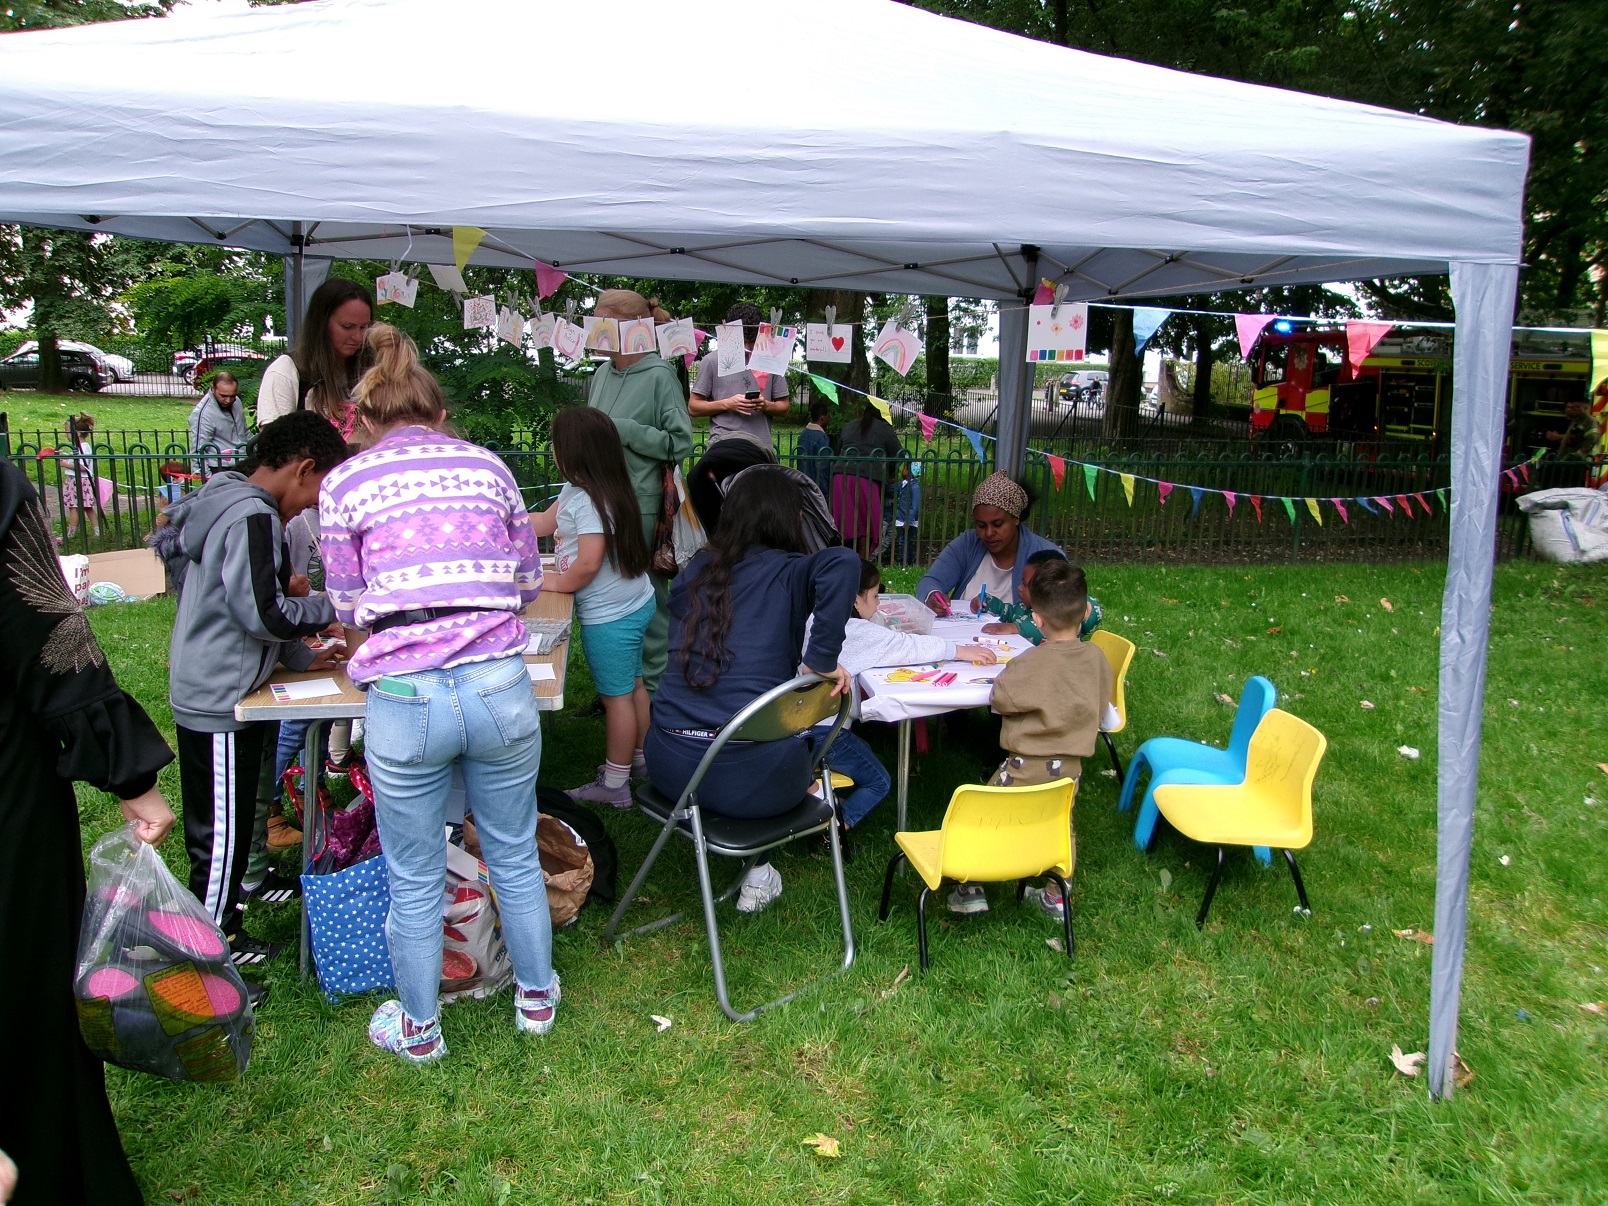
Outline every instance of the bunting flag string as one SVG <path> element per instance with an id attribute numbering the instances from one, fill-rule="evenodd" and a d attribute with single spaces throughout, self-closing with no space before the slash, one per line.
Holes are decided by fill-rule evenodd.
<path id="1" fill-rule="evenodd" d="M 1024 452 L 1044 459 L 1058 492 L 1064 487 L 1068 464 L 1082 469 L 1085 487 L 1091 502 L 1098 502 L 1097 480 L 1101 473 L 1114 474 L 1120 479 L 1127 504 L 1133 507 L 1139 481 L 1156 487 L 1159 504 L 1164 506 L 1169 495 L 1181 485 L 1191 493 L 1191 517 L 1197 516 L 1206 493 L 1221 494 L 1231 518 L 1239 501 L 1249 498 L 1260 525 L 1264 520 L 1263 501 L 1276 498 L 1293 524 L 1297 518 L 1296 504 L 1300 502 L 1319 525 L 1324 524 L 1321 502 L 1329 502 L 1347 526 L 1350 522 L 1348 504 L 1355 502 L 1371 515 L 1397 517 L 1398 504 L 1403 517 L 1419 518 L 1412 504 L 1415 499 L 1425 518 L 1434 515 L 1427 495 L 1432 493 L 1446 512 L 1450 507 L 1450 487 L 1393 495 L 1340 497 L 1260 495 L 1177 483 L 1067 458 L 1031 446 Z M 940 425 L 966 437 L 979 462 L 989 461 L 984 441 L 998 438 L 951 421 L 922 413 L 915 415 L 924 441 L 932 442 Z M 883 398 L 803 370 L 801 374 L 834 403 L 840 403 L 840 392 L 845 390 L 865 398 L 891 421 L 891 407 Z M 1530 467 L 1544 455 L 1544 451 L 1521 464 L 1502 471 L 1515 489 L 1530 481 Z"/>

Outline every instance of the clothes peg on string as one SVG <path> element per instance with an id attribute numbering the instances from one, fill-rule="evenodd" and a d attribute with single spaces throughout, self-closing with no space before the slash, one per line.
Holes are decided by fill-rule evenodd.
<path id="1" fill-rule="evenodd" d="M 770 311 L 770 324 L 772 328 L 780 327 L 782 321 L 783 313 L 782 309 L 773 307 Z"/>

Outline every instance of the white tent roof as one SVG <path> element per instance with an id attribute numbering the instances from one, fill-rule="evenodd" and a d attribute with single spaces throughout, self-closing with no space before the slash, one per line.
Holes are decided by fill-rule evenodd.
<path id="1" fill-rule="evenodd" d="M 473 262 L 526 267 L 537 257 L 578 272 L 991 297 L 1017 296 L 1025 284 L 1021 245 L 1041 247 L 1040 274 L 1069 282 L 1073 297 L 1124 297 L 1445 270 L 1448 261 L 1517 263 L 1527 139 L 1313 96 L 1200 77 L 1047 45 L 882 0 L 825 0 L 776 16 L 743 0 L 705 0 L 692 7 L 647 0 L 612 0 L 604 6 L 534 0 L 324 0 L 318 3 L 0 35 L 0 220 L 288 252 L 303 221 L 308 255 L 451 262 L 450 226 L 470 223 L 492 231 Z"/>

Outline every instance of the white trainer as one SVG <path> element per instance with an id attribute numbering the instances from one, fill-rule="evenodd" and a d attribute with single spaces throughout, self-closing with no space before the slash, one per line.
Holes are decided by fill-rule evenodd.
<path id="1" fill-rule="evenodd" d="M 759 864 L 752 868 L 745 877 L 736 906 L 739 912 L 749 914 L 760 912 L 781 895 L 783 887 L 780 873 L 771 864 Z"/>

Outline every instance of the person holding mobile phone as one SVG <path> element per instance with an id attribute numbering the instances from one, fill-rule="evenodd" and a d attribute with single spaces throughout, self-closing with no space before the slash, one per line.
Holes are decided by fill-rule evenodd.
<path id="1" fill-rule="evenodd" d="M 772 443 L 771 419 L 787 414 L 790 403 L 789 388 L 785 374 L 774 374 L 746 369 L 739 374 L 721 375 L 718 371 L 717 353 L 710 352 L 699 362 L 691 391 L 689 407 L 691 415 L 709 417 L 710 443 L 735 433 L 744 433 L 768 445 Z M 737 303 L 727 311 L 726 322 L 743 322 L 745 348 L 751 350 L 763 317 L 758 307 L 748 303 Z"/>

